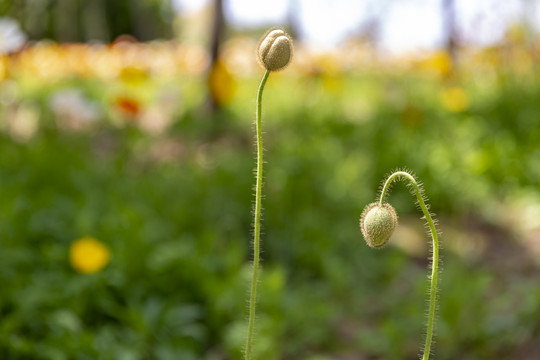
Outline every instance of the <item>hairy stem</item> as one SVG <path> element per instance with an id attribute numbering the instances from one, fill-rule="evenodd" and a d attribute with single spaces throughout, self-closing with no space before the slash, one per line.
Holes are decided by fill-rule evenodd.
<path id="1" fill-rule="evenodd" d="M 386 181 L 381 192 L 379 203 L 382 206 L 391 184 L 394 180 L 405 178 L 411 185 L 417 198 L 418 202 L 428 224 L 432 238 L 432 249 L 433 253 L 431 275 L 431 281 L 429 293 L 430 294 L 426 338 L 422 360 L 428 360 L 430 353 L 433 334 L 433 330 L 436 307 L 436 297 L 438 276 L 439 254 L 439 244 L 437 231 L 433 220 L 422 195 L 422 191 L 415 178 L 407 172 L 401 171 L 397 171 L 390 176 Z"/>
<path id="2" fill-rule="evenodd" d="M 258 90 L 257 99 L 256 124 L 257 154 L 256 187 L 255 201 L 254 222 L 253 260 L 252 280 L 250 293 L 249 308 L 248 333 L 245 349 L 245 360 L 251 360 L 253 338 L 254 334 L 255 316 L 257 288 L 260 257 L 260 228 L 261 206 L 262 181 L 263 175 L 263 146 L 261 124 L 261 114 L 262 94 L 270 72 L 267 70 L 262 79 Z"/>

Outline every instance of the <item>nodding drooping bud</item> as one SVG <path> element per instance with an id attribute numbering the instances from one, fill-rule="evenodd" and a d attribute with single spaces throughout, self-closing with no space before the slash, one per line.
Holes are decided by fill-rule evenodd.
<path id="1" fill-rule="evenodd" d="M 285 31 L 279 28 L 275 28 L 269 30 L 261 40 L 258 49 L 258 58 L 262 66 L 269 71 L 278 71 L 286 67 L 289 63 L 292 57 L 293 51 L 292 39 L 290 37 Z"/>
<path id="2" fill-rule="evenodd" d="M 360 223 L 361 230 L 368 245 L 373 248 L 381 248 L 385 246 L 394 230 L 397 224 L 397 216 L 393 207 L 388 202 L 381 205 L 378 203 L 372 203 L 367 206 L 362 213 Z"/>

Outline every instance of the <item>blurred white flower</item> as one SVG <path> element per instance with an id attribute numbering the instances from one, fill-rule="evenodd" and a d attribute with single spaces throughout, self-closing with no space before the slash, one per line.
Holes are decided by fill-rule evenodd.
<path id="1" fill-rule="evenodd" d="M 31 103 L 25 103 L 15 104 L 15 103 L 6 107 L 4 111 L 3 121 L 0 125 L 1 129 L 6 132 L 15 140 L 19 142 L 24 143 L 32 139 L 32 138 L 38 129 L 39 125 L 39 112 L 36 106 Z"/>
<path id="2" fill-rule="evenodd" d="M 83 130 L 89 128 L 93 123 L 99 119 L 101 114 L 97 105 L 86 98 L 82 91 L 75 89 L 64 89 L 58 91 L 51 96 L 49 103 L 51 109 L 56 117 L 57 124 L 66 130 L 74 131 Z"/>
<path id="3" fill-rule="evenodd" d="M 154 105 L 146 109 L 141 115 L 139 122 L 139 126 L 144 130 L 151 135 L 159 135 L 164 133 L 170 126 L 173 123 L 175 114 L 178 109 L 181 97 L 178 90 L 170 87 L 159 92 Z"/>
<path id="4" fill-rule="evenodd" d="M 0 17 L 0 54 L 6 54 L 14 52 L 20 49 L 25 43 L 27 39 L 26 35 L 20 28 L 18 22 L 14 19 L 7 17 Z"/>
<path id="5" fill-rule="evenodd" d="M 9 106 L 16 103 L 19 97 L 19 85 L 16 81 L 12 80 L 3 80 L 2 84 L 0 87 L 0 106 Z M 1 73 L 0 75 L 0 81 L 1 79 Z"/>
<path id="6" fill-rule="evenodd" d="M 172 120 L 171 116 L 165 112 L 156 107 L 148 109 L 142 113 L 139 123 L 140 127 L 147 132 L 152 135 L 159 135 L 166 131 L 170 124 Z"/>

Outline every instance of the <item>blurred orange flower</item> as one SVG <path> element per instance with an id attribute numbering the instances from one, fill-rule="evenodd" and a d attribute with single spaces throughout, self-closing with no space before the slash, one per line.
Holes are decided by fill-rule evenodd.
<path id="1" fill-rule="evenodd" d="M 141 106 L 140 102 L 133 98 L 125 96 L 121 96 L 116 98 L 114 102 L 115 107 L 124 115 L 132 117 L 136 117 L 141 111 Z"/>
<path id="2" fill-rule="evenodd" d="M 93 237 L 83 237 L 72 242 L 69 251 L 69 257 L 71 265 L 78 273 L 89 274 L 95 273 L 103 269 L 110 261 L 110 251 L 108 247 Z"/>

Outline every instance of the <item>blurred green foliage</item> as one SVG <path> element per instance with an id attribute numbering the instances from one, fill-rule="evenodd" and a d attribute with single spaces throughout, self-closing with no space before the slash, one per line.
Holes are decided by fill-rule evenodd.
<path id="1" fill-rule="evenodd" d="M 7 16 L 17 19 L 32 41 L 45 38 L 62 42 L 89 41 L 98 41 L 109 42 L 121 35 L 131 35 L 141 41 L 172 37 L 172 23 L 174 16 L 173 6 L 170 0 L 34 0 L 1 0 L 0 5 L 0 16 Z"/>
<path id="2" fill-rule="evenodd" d="M 182 78 L 182 105 L 169 132 L 151 136 L 132 122 L 111 125 L 112 112 L 105 82 L 72 79 L 49 87 L 18 84 L 21 103 L 39 109 L 40 130 L 29 140 L 21 142 L 4 132 L 0 141 L 0 359 L 209 359 L 240 358 L 245 332 L 254 158 L 253 149 L 254 96 L 258 79 L 240 81 L 236 101 L 212 118 L 198 109 L 200 82 Z M 279 75 L 269 80 L 263 106 L 266 156 L 266 168 L 263 228 L 263 264 L 255 351 L 260 359 L 337 359 L 342 358 L 415 359 L 422 339 L 427 282 L 425 254 L 415 256 L 393 245 L 383 251 L 372 251 L 364 244 L 357 222 L 364 205 L 374 200 L 379 183 L 386 173 L 398 167 L 412 168 L 423 181 L 433 209 L 444 228 L 455 227 L 442 240 L 450 245 L 456 232 L 472 243 L 470 219 L 504 227 L 493 207 L 525 191 L 536 194 L 540 173 L 539 138 L 540 88 L 537 79 L 497 81 L 486 85 L 468 81 L 448 85 L 419 74 L 364 73 L 330 77 Z M 436 359 L 517 359 L 520 349 L 540 337 L 540 297 L 537 268 L 520 268 L 494 262 L 487 254 L 471 258 L 445 248 L 435 348 Z M 49 96 L 58 88 L 75 85 L 99 104 L 104 116 L 93 130 L 75 133 L 63 131 L 49 107 Z M 78 274 L 69 265 L 68 252 L 71 241 L 90 234 L 111 248 L 112 262 L 101 272 L 91 275 Z M 390 199 L 406 224 L 411 217 L 422 237 L 419 215 L 406 188 L 396 188 Z M 461 86 L 471 105 L 457 113 L 441 106 L 440 94 L 448 86 Z M 155 151 L 163 144 L 174 143 L 172 154 Z M 3 117 L 7 122 L 8 105 L 3 104 Z M 503 240 L 519 247 L 511 236 Z M 152 102 L 152 93 L 142 97 Z"/>

